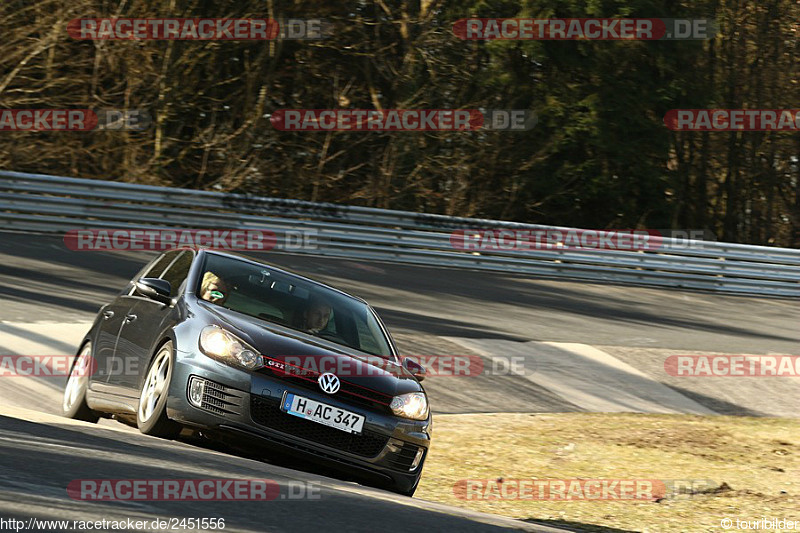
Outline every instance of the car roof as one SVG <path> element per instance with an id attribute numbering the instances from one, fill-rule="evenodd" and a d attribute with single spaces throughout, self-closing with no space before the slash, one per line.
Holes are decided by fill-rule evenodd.
<path id="1" fill-rule="evenodd" d="M 316 280 L 307 277 L 295 272 L 266 261 L 238 253 L 209 249 L 200 249 L 199 252 L 209 254 L 221 256 L 245 261 L 268 267 L 276 271 L 296 277 L 303 281 L 313 284 L 338 293 L 342 295 L 360 302 L 364 304 L 369 305 L 364 299 L 357 296 L 352 295 L 341 290 Z"/>

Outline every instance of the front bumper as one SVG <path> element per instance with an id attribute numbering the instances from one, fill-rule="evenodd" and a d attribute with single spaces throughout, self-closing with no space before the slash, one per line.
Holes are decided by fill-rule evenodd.
<path id="1" fill-rule="evenodd" d="M 430 443 L 431 420 L 417 421 L 403 419 L 377 408 L 370 408 L 293 383 L 267 373 L 249 373 L 223 364 L 201 354 L 190 352 L 177 352 L 167 407 L 167 417 L 187 426 L 220 431 L 258 444 L 267 444 L 271 449 L 303 458 L 382 485 L 387 484 L 401 491 L 409 491 L 418 481 Z M 286 391 L 342 408 L 365 416 L 362 434 L 354 435 L 307 420 L 288 415 L 279 408 Z M 187 392 L 189 381 L 193 375 L 211 382 L 206 388 L 202 409 L 190 403 Z M 415 469 L 410 467 L 419 453 L 421 457 Z"/>

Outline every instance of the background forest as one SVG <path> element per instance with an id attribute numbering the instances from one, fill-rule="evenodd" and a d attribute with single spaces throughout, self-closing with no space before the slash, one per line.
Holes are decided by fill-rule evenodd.
<path id="1" fill-rule="evenodd" d="M 800 4 L 787 0 L 704 0 L 680 2 L 652 0 L 324 0 L 2 0 L 0 10 L 0 108 L 142 108 L 154 118 L 147 132 L 0 133 L 0 169 L 249 193 L 288 198 L 592 228 L 706 228 L 728 242 L 800 246 L 800 134 L 784 132 L 672 132 L 663 125 L 664 113 L 673 108 L 798 108 L 798 35 Z M 539 116 L 535 129 L 522 133 L 279 132 L 269 124 L 270 112 L 280 108 L 479 108 L 532 109 Z M 452 22 L 465 17 L 618 17 L 715 18 L 720 28 L 716 38 L 703 41 L 461 41 L 453 35 Z M 332 36 L 322 41 L 78 41 L 67 36 L 66 23 L 77 17 L 204 17 L 322 18 L 332 23 Z"/>

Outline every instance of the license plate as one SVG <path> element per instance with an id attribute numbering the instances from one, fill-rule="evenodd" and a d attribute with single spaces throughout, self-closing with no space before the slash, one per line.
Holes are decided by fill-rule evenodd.
<path id="1" fill-rule="evenodd" d="M 292 394 L 286 394 L 282 406 L 282 410 L 290 414 L 350 433 L 357 434 L 361 433 L 365 419 L 365 417 L 342 409 L 307 398 Z"/>

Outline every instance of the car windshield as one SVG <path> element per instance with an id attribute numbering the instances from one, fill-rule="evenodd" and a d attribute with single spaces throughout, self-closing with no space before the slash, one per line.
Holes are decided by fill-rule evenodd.
<path id="1" fill-rule="evenodd" d="M 307 333 L 369 354 L 390 358 L 392 354 L 389 342 L 372 310 L 364 303 L 325 287 L 269 267 L 230 257 L 209 253 L 205 259 L 199 284 L 197 288 L 197 297 L 210 303 L 269 322 Z"/>

